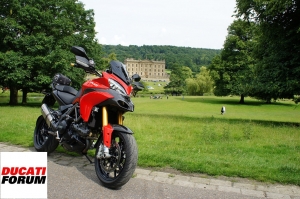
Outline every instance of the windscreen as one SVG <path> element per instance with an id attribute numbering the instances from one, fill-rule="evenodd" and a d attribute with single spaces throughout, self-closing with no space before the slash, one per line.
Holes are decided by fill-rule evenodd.
<path id="1" fill-rule="evenodd" d="M 112 73 L 119 77 L 121 79 L 128 85 L 130 84 L 130 80 L 127 72 L 126 67 L 125 65 L 118 61 L 111 61 L 110 64 L 111 69 Z"/>

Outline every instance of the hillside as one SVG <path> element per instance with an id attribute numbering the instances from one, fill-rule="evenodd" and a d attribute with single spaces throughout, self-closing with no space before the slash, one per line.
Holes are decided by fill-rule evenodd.
<path id="1" fill-rule="evenodd" d="M 158 60 L 166 60 L 166 69 L 172 69 L 175 65 L 184 66 L 188 66 L 191 70 L 195 72 L 199 72 L 199 68 L 202 66 L 208 66 L 211 62 L 211 61 L 216 55 L 220 53 L 220 50 L 212 49 L 195 48 L 187 47 L 165 46 L 149 46 L 145 45 L 141 46 L 129 45 L 131 46 L 111 45 L 102 45 L 104 56 L 108 56 L 109 54 L 114 53 L 117 55 L 117 59 L 123 62 L 127 58 L 141 59 Z"/>

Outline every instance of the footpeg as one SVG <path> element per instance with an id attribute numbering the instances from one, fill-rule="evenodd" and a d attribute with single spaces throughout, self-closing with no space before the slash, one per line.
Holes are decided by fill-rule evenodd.
<path id="1" fill-rule="evenodd" d="M 60 140 L 59 134 L 57 130 L 55 133 L 56 133 L 56 139 L 59 140 Z"/>

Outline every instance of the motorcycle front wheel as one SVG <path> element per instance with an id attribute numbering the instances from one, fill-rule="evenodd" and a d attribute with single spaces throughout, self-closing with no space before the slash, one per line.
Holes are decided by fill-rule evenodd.
<path id="1" fill-rule="evenodd" d="M 129 181 L 133 174 L 135 170 L 137 163 L 138 155 L 137 149 L 137 145 L 133 135 L 119 132 L 115 130 L 112 134 L 112 139 L 111 146 L 109 152 L 111 156 L 110 158 L 97 158 L 97 154 L 99 150 L 103 145 L 103 141 L 100 141 L 96 147 L 95 163 L 95 167 L 96 173 L 102 185 L 108 188 L 114 189 L 118 189 Z M 99 140 L 103 140 L 101 135 Z"/>
<path id="2" fill-rule="evenodd" d="M 54 151 L 57 147 L 59 144 L 59 143 L 55 138 L 53 135 L 46 133 L 50 130 L 43 116 L 39 116 L 37 120 L 36 125 L 34 132 L 34 148 L 39 152 L 46 152 L 50 153 Z"/>

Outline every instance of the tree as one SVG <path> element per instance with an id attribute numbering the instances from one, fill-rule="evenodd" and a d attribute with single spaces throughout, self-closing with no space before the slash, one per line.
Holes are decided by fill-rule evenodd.
<path id="1" fill-rule="evenodd" d="M 107 68 L 109 67 L 109 63 L 114 60 L 117 60 L 117 57 L 115 53 L 112 53 L 107 56 L 109 57 L 103 57 L 101 60 L 101 65 Z"/>
<path id="2" fill-rule="evenodd" d="M 188 78 L 187 80 L 186 78 L 187 92 L 190 96 L 191 95 L 197 95 L 197 94 L 199 90 L 199 86 L 195 78 Z"/>
<path id="3" fill-rule="evenodd" d="M 211 92 L 213 87 L 214 83 L 209 73 L 209 72 L 205 66 L 202 66 L 200 69 L 200 73 L 196 75 L 196 81 L 199 87 L 198 94 L 202 96 L 203 96 L 204 92 L 205 93 Z"/>
<path id="4" fill-rule="evenodd" d="M 98 54 L 91 53 L 95 58 L 99 60 L 101 48 L 94 39 L 95 35 L 93 14 L 93 10 L 85 10 L 83 4 L 76 1 L 78 0 L 60 0 L 62 1 L 50 0 L 46 1 L 40 0 L 3 0 L 0 7 L 0 36 L 1 40 L 0 59 L 0 65 L 2 72 L 0 75 L 0 83 L 9 87 L 11 91 L 10 104 L 17 104 L 17 90 L 22 89 L 25 95 L 24 100 L 28 91 L 39 91 L 45 88 L 49 85 L 54 74 L 60 72 L 70 76 L 75 87 L 82 82 L 84 75 L 80 69 L 70 68 L 70 63 L 75 57 L 69 52 L 72 45 L 79 45 L 85 47 L 88 52 L 98 51 Z"/>
<path id="5" fill-rule="evenodd" d="M 221 58 L 221 55 L 218 55 L 214 57 L 210 66 L 209 65 L 210 70 L 210 74 L 213 80 L 215 85 L 213 91 L 216 96 L 225 96 L 230 94 L 230 89 L 226 86 L 229 84 L 230 78 L 226 71 L 225 70 L 224 64 Z"/>
<path id="6" fill-rule="evenodd" d="M 210 68 L 213 72 L 212 71 L 212 76 L 216 83 L 216 87 L 215 94 L 218 95 L 227 95 L 225 94 L 240 95 L 240 103 L 244 103 L 244 97 L 251 94 L 253 83 L 253 69 L 254 61 L 252 57 L 252 53 L 255 42 L 254 36 L 255 24 L 251 22 L 247 22 L 240 19 L 238 19 L 231 24 L 228 29 L 228 35 L 225 41 L 220 57 L 215 58 Z"/>
<path id="7" fill-rule="evenodd" d="M 186 79 L 187 90 L 190 95 L 198 95 L 203 96 L 204 93 L 210 92 L 212 91 L 214 82 L 213 81 L 209 73 L 209 72 L 205 66 L 202 66 L 200 69 L 200 74 L 199 72 L 196 76 L 196 78 L 190 78 Z"/>
<path id="8" fill-rule="evenodd" d="M 300 76 L 300 23 L 300 1 L 292 0 L 270 0 L 266 1 L 246 0 L 237 0 L 237 16 L 242 18 L 246 21 L 252 21 L 256 23 L 259 29 L 259 36 L 257 40 L 257 44 L 253 56 L 256 61 L 255 67 L 256 79 L 256 86 L 255 96 L 270 102 L 271 98 L 276 99 L 280 97 L 286 97 L 290 98 L 295 94 L 300 94 L 300 86 L 299 82 Z"/>
<path id="9" fill-rule="evenodd" d="M 174 69 L 177 65 L 189 67 L 193 72 L 199 72 L 200 66 L 208 66 L 211 62 L 212 58 L 216 55 L 220 53 L 220 50 L 211 49 L 193 48 L 187 47 L 165 46 L 149 46 L 145 45 L 141 46 L 131 45 L 127 46 L 115 45 L 103 45 L 103 51 L 106 57 L 111 53 L 115 53 L 120 61 L 124 61 L 127 58 L 141 59 L 166 60 L 166 67 L 169 69 Z"/>
<path id="10" fill-rule="evenodd" d="M 170 81 L 168 85 L 164 87 L 166 93 L 171 93 L 174 95 L 179 95 L 185 92 L 186 88 L 186 84 L 185 80 L 191 77 L 192 77 L 192 72 L 190 68 L 186 66 L 179 66 L 177 65 L 172 71 L 170 77 Z"/>

